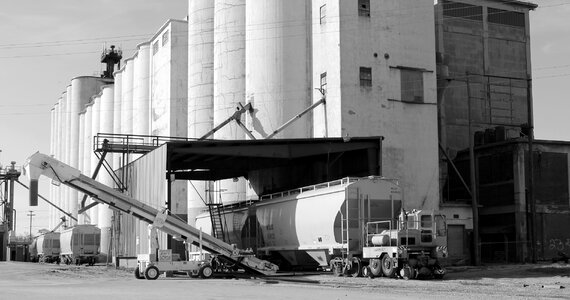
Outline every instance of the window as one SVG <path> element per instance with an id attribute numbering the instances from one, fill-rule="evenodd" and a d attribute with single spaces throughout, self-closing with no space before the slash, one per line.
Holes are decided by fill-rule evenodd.
<path id="1" fill-rule="evenodd" d="M 488 8 L 488 22 L 491 23 L 521 27 L 525 27 L 525 15 L 524 13 L 502 10 L 500 9 Z"/>
<path id="2" fill-rule="evenodd" d="M 358 0 L 358 10 L 359 16 L 371 17 L 370 16 L 370 0 Z"/>
<path id="3" fill-rule="evenodd" d="M 163 33 L 162 38 L 162 46 L 165 46 L 169 41 L 169 30 L 167 30 Z"/>
<path id="4" fill-rule="evenodd" d="M 424 228 L 430 228 L 432 225 L 432 220 L 431 215 L 421 215 L 421 227 Z"/>
<path id="5" fill-rule="evenodd" d="M 401 79 L 401 101 L 406 102 L 411 102 L 422 103 L 424 100 L 423 91 L 424 93 L 423 80 L 423 72 L 419 70 L 400 69 Z"/>
<path id="6" fill-rule="evenodd" d="M 483 6 L 476 6 L 468 4 L 462 3 L 458 3 L 450 1 L 443 1 L 443 15 L 446 17 L 467 19 L 477 21 L 483 21 Z"/>
<path id="7" fill-rule="evenodd" d="M 326 22 L 326 4 L 320 7 L 320 24 L 325 24 Z"/>
<path id="8" fill-rule="evenodd" d="M 327 81 L 327 73 L 325 72 L 320 75 L 320 85 L 321 93 L 325 94 L 326 93 Z"/>
<path id="9" fill-rule="evenodd" d="M 152 50 L 154 56 L 158 51 L 159 48 L 158 41 L 154 42 L 156 43 L 153 43 Z"/>
<path id="10" fill-rule="evenodd" d="M 363 87 L 371 87 L 372 85 L 372 69 L 370 68 L 364 67 L 360 67 L 360 86 Z"/>

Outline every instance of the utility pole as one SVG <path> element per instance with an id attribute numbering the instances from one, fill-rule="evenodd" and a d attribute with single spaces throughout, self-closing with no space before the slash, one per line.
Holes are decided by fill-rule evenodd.
<path id="1" fill-rule="evenodd" d="M 30 217 L 30 228 L 29 226 L 30 234 L 30 242 L 32 239 L 32 220 L 34 215 L 35 217 L 35 215 L 31 209 L 28 214 L 26 215 Z"/>
<path id="2" fill-rule="evenodd" d="M 471 104 L 470 74 L 466 73 L 467 96 L 468 116 L 468 128 L 469 146 L 470 168 L 470 176 L 472 203 L 472 215 L 473 227 L 474 253 L 474 260 L 473 264 L 476 266 L 480 265 L 479 229 L 478 206 L 476 175 L 476 167 L 474 149 L 474 139 L 472 127 Z"/>

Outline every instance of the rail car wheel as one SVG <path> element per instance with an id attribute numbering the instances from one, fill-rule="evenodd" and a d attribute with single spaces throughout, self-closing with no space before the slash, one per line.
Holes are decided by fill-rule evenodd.
<path id="1" fill-rule="evenodd" d="M 353 277 L 357 277 L 361 276 L 361 262 L 359 258 L 355 257 L 353 257 L 350 262 L 351 264 L 350 270 L 349 268 L 347 271 L 348 275 L 352 276 Z"/>
<path id="2" fill-rule="evenodd" d="M 372 274 L 369 266 L 366 266 L 362 267 L 362 276 L 365 277 L 373 278 L 373 275 Z"/>
<path id="3" fill-rule="evenodd" d="M 145 278 L 148 280 L 156 280 L 159 276 L 160 274 L 158 268 L 155 266 L 150 266 L 148 267 L 147 267 L 144 274 L 145 274 Z"/>
<path id="4" fill-rule="evenodd" d="M 393 277 L 395 273 L 396 268 L 393 263 L 392 259 L 387 255 L 385 255 L 382 259 L 381 266 L 383 274 L 387 277 Z"/>
<path id="5" fill-rule="evenodd" d="M 369 268 L 372 276 L 377 277 L 381 276 L 382 272 L 381 261 L 378 259 L 371 259 L 369 264 Z"/>
<path id="6" fill-rule="evenodd" d="M 200 278 L 204 279 L 208 279 L 212 277 L 214 272 L 213 271 L 212 267 L 209 265 L 203 265 L 199 270 L 199 274 Z"/>
<path id="7" fill-rule="evenodd" d="M 343 267 L 342 266 L 342 261 L 338 260 L 340 259 L 335 258 L 330 261 L 330 265 L 331 271 L 332 271 L 334 276 L 342 276 L 343 273 L 342 272 Z"/>
<path id="8" fill-rule="evenodd" d="M 140 270 L 138 266 L 135 268 L 134 275 L 136 279 L 144 279 L 144 277 L 140 272 Z"/>
<path id="9" fill-rule="evenodd" d="M 405 265 L 400 271 L 400 275 L 403 279 L 407 280 L 416 278 L 416 270 L 412 267 L 408 265 Z"/>

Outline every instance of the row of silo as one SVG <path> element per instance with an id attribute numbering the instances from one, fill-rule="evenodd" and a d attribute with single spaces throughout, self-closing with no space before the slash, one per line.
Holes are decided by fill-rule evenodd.
<path id="1" fill-rule="evenodd" d="M 188 92 L 189 136 L 199 138 L 206 132 L 229 118 L 242 105 L 250 103 L 254 110 L 245 114 L 242 120 L 257 139 L 266 138 L 287 121 L 311 105 L 311 5 L 301 0 L 288 1 L 274 0 L 260 2 L 249 0 L 189 0 L 189 69 Z M 208 196 L 226 203 L 257 197 L 254 191 L 248 191 L 246 196 L 246 183 L 243 179 L 222 181 L 213 186 L 192 182 L 197 191 L 189 188 L 189 207 L 204 206 L 199 203 Z M 308 117 L 303 117 L 275 137 L 278 138 L 306 138 L 312 136 L 312 120 Z M 242 140 L 250 137 L 233 121 L 210 137 L 225 140 Z M 217 191 L 206 196 L 205 190 Z M 260 174 L 259 179 L 265 178 Z"/>

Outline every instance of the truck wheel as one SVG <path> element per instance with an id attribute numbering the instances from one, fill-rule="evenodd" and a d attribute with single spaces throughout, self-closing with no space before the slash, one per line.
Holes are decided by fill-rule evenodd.
<path id="1" fill-rule="evenodd" d="M 377 277 L 381 276 L 382 273 L 381 262 L 379 259 L 371 259 L 369 265 L 370 271 L 372 276 Z"/>
<path id="2" fill-rule="evenodd" d="M 144 279 L 144 275 L 143 277 L 142 274 L 141 275 L 140 270 L 138 266 L 135 268 L 134 275 L 136 279 Z"/>
<path id="3" fill-rule="evenodd" d="M 382 259 L 381 267 L 382 269 L 383 274 L 387 277 L 393 277 L 396 269 L 391 258 L 387 255 L 385 255 Z"/>
<path id="4" fill-rule="evenodd" d="M 160 274 L 158 268 L 155 266 L 150 266 L 148 267 L 147 267 L 144 274 L 145 274 L 145 278 L 148 280 L 156 280 L 159 276 Z"/>
<path id="5" fill-rule="evenodd" d="M 213 270 L 211 266 L 209 265 L 203 265 L 199 270 L 199 274 L 200 278 L 204 279 L 208 279 L 212 277 L 213 275 Z"/>

